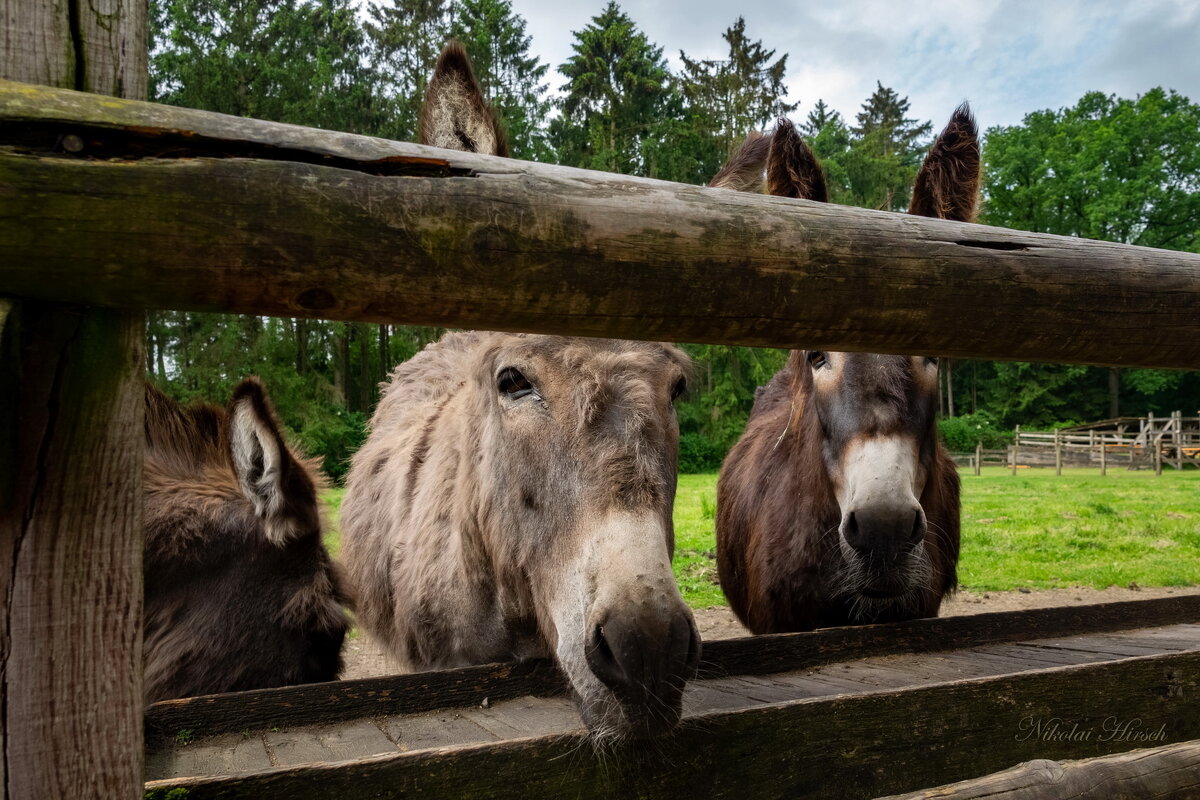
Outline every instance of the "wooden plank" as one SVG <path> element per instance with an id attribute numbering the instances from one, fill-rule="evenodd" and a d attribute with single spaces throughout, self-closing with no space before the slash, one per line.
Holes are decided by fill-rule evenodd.
<path id="1" fill-rule="evenodd" d="M 135 798 L 143 779 L 141 643 L 142 605 L 141 547 L 143 404 L 141 381 L 143 314 L 4 299 L 0 302 L 0 570 L 0 798 L 87 797 Z M 144 0 L 110 0 L 100 3 L 0 0 L 0 78 L 144 99 L 146 90 L 147 10 Z M 3 238 L 29 235 L 6 215 Z M 114 100 L 71 92 L 95 104 Z M 21 84 L 34 93 L 60 90 Z M 13 190 L 0 179 L 0 196 Z M 37 270 L 36 260 L 20 270 Z"/>
<path id="2" fill-rule="evenodd" d="M 913 790 L 986 774 L 1032 758 L 1088 758 L 1128 750 L 1146 743 L 1113 736 L 1103 737 L 1105 720 L 1141 720 L 1137 732 L 1157 744 L 1200 738 L 1200 654 L 1187 653 L 1066 667 L 889 692 L 800 701 L 711 714 L 686 721 L 674 734 L 648 747 L 637 745 L 595 755 L 578 734 L 433 750 L 344 764 L 280 770 L 233 780 L 200 779 L 148 783 L 149 797 L 162 797 L 172 788 L 187 788 L 189 800 L 285 796 L 299 800 L 340 795 L 406 797 L 425 796 L 452 786 L 456 797 L 538 797 L 744 798 L 748 796 L 854 798 Z M 1049 720 L 1093 734 L 1089 736 L 1046 736 Z M 1040 720 L 1041 735 L 1031 726 Z"/>
<path id="3" fill-rule="evenodd" d="M 1113 660 L 1113 655 L 1075 651 L 1065 651 L 1042 648 L 1021 643 L 994 645 L 977 648 L 972 648 L 972 652 L 988 653 L 1018 659 L 1030 664 L 1045 666 L 1050 665 L 1070 665 Z"/>
<path id="4" fill-rule="evenodd" d="M 494 702 L 526 695 L 551 695 L 565 692 L 565 683 L 552 664 L 538 660 L 520 663 L 317 684 L 166 701 L 149 706 L 146 713 L 146 738 L 151 749 L 170 742 L 180 729 L 194 730 L 198 737 L 275 726 L 286 728 L 374 716 L 414 713 L 440 708 L 477 706 L 485 697 Z M 1053 636 L 1113 630 L 1200 619 L 1200 595 L 1087 606 L 980 614 L 883 625 L 826 629 L 808 633 L 771 635 L 705 642 L 701 660 L 702 677 L 780 673 L 817 668 L 821 665 L 893 653 L 927 652 Z M 844 682 L 837 688 L 850 689 Z"/>
<path id="5" fill-rule="evenodd" d="M 837 670 L 834 674 L 843 679 L 859 680 L 883 688 L 895 688 L 949 681 L 976 676 L 969 673 L 965 675 L 954 663 L 940 658 L 936 662 L 927 659 L 922 663 L 909 663 L 909 660 L 898 657 L 890 657 L 885 660 L 876 659 L 852 662 L 834 667 L 823 668 L 823 672 Z M 1000 674 L 1003 670 L 996 669 L 982 674 Z"/>
<path id="6" fill-rule="evenodd" d="M 262 735 L 227 734 L 222 736 L 191 744 L 176 743 L 176 747 L 164 750 L 147 759 L 146 768 L 146 780 L 152 780 L 167 776 L 231 775 L 266 770 L 273 765 Z"/>
<path id="7" fill-rule="evenodd" d="M 280 766 L 338 761 L 367 757 L 383 753 L 395 753 L 399 747 L 371 720 L 362 720 L 354 723 L 298 731 L 292 730 L 268 731 L 263 735 L 273 765 Z"/>
<path id="8" fill-rule="evenodd" d="M 1002 800 L 1109 800 L 1113 798 L 1137 798 L 1141 800 L 1190 800 L 1200 795 L 1200 742 L 1193 741 L 1084 760 L 1059 762 L 1043 759 L 1028 762 L 1003 772 L 947 786 L 883 798 L 879 800 Z"/>
<path id="9" fill-rule="evenodd" d="M 164 701 L 151 705 L 146 712 L 146 741 L 151 748 L 169 744 L 178 731 L 184 728 L 204 737 L 224 732 L 270 727 L 287 728 L 368 717 L 416 713 L 447 707 L 468 707 L 480 704 L 485 697 L 493 702 L 522 696 L 558 694 L 566 690 L 562 677 L 550 661 L 532 660 L 513 664 L 489 665 L 460 669 L 267 689 Z"/>
<path id="10" fill-rule="evenodd" d="M 527 163 L 132 102 L 103 105 L 86 96 L 10 84 L 0 87 L 0 122 L 0 160 L 0 215 L 15 221 L 0 234 L 0 293 L 108 306 L 224 311 L 645 339 L 912 353 L 1192 369 L 1200 362 L 1200 255 L 1038 234 Z M 64 135 L 76 136 L 83 147 L 71 154 L 56 146 Z"/>
<path id="11" fill-rule="evenodd" d="M 0 342 L 0 492 L 0 595 L 5 603 L 0 628 L 0 797 L 132 797 L 142 782 L 141 592 L 141 459 L 143 394 L 139 379 L 142 324 L 127 313 L 104 310 L 71 310 L 25 301 L 4 315 Z"/>
<path id="12" fill-rule="evenodd" d="M 1200 620 L 1200 594 L 1151 600 L 968 615 L 889 624 L 826 629 L 802 634 L 778 634 L 705 642 L 701 668 L 706 675 L 772 673 L 890 653 L 947 651 L 980 645 L 1061 636 L 1115 631 Z"/>
<path id="13" fill-rule="evenodd" d="M 381 727 L 402 750 L 409 751 L 479 742 L 496 741 L 498 737 L 458 711 L 447 711 L 422 715 L 384 718 L 380 722 Z"/>
<path id="14" fill-rule="evenodd" d="M 463 710 L 462 715 L 501 739 L 583 731 L 584 727 L 578 711 L 571 700 L 565 696 L 554 698 L 525 697 L 504 701 L 484 707 Z"/>
<path id="15" fill-rule="evenodd" d="M 1104 654 L 1114 657 L 1137 656 L 1161 653 L 1168 649 L 1147 643 L 1130 642 L 1093 636 L 1056 639 L 1040 639 L 1029 644 L 1034 647 L 1051 650 L 1070 651 Z"/>

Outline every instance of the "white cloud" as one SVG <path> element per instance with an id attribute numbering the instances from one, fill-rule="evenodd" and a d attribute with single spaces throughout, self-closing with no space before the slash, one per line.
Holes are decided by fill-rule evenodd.
<path id="1" fill-rule="evenodd" d="M 940 124 L 961 100 L 970 100 L 983 126 L 1018 123 L 1029 111 L 1072 105 L 1087 91 L 1092 89 L 1132 96 L 1160 84 L 1200 101 L 1200 7 L 1186 0 L 1152 0 L 1135 4 L 1110 0 L 975 0 L 968 2 L 945 0 L 844 0 L 840 3 L 744 1 L 734 5 L 696 0 L 629 0 L 620 4 L 675 65 L 681 48 L 690 55 L 714 58 L 726 53 L 720 33 L 740 15 L 746 17 L 748 34 L 789 57 L 788 84 L 792 100 L 802 101 L 799 117 L 820 97 L 851 120 L 878 80 L 911 99 L 913 116 Z M 514 8 L 527 19 L 534 50 L 555 69 L 570 55 L 571 32 L 587 25 L 603 6 L 601 0 L 585 4 L 524 0 L 514 0 Z M 563 79 L 553 74 L 550 84 L 557 89 Z"/>

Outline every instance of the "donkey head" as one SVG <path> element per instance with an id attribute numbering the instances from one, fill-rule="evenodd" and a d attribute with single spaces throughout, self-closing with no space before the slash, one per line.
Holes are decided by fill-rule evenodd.
<path id="1" fill-rule="evenodd" d="M 932 555 L 942 564 L 947 554 L 928 551 L 947 548 L 944 531 L 931 529 L 925 512 L 935 498 L 942 508 L 950 493 L 957 512 L 957 478 L 939 471 L 937 482 L 929 478 L 944 457 L 937 437 L 938 373 L 937 358 L 810 350 L 793 352 L 789 361 L 796 412 L 790 425 L 803 429 L 802 440 L 820 443 L 820 458 L 838 509 L 838 545 L 843 561 L 839 587 L 856 607 L 915 605 L 922 587 L 929 583 Z M 968 222 L 974 217 L 979 184 L 980 158 L 975 121 L 965 105 L 958 109 L 933 145 L 917 177 L 909 213 Z M 781 119 L 773 135 L 765 170 L 768 193 L 825 202 L 827 188 L 817 160 L 789 122 Z"/>
<path id="2" fill-rule="evenodd" d="M 680 717 L 683 686 L 695 671 L 701 645 L 692 616 L 680 596 L 670 565 L 673 552 L 672 511 L 676 485 L 678 429 L 673 403 L 683 390 L 690 361 L 682 351 L 664 344 L 495 333 L 474 368 L 479 399 L 470 412 L 479 436 L 483 538 L 502 590 L 516 594 L 511 602 L 529 608 L 546 643 L 570 681 L 588 728 L 599 738 L 652 735 L 673 727 Z M 504 133 L 481 93 L 463 48 L 454 42 L 444 50 L 430 84 L 422 116 L 422 143 L 507 156 Z"/>
<path id="3" fill-rule="evenodd" d="M 671 568 L 673 549 L 672 509 L 676 486 L 678 428 L 673 403 L 683 390 L 688 360 L 677 348 L 659 344 L 502 334 L 484 354 L 479 376 L 481 405 L 473 417 L 478 420 L 486 518 L 483 536 L 502 585 L 518 588 L 577 695 L 585 723 L 597 735 L 649 735 L 671 728 L 679 719 L 683 686 L 696 667 L 700 643 L 691 615 L 680 597 Z"/>
<path id="4" fill-rule="evenodd" d="M 237 386 L 228 410 L 205 405 L 183 408 L 150 386 L 146 386 L 145 533 L 145 686 L 148 700 L 336 679 L 342 665 L 340 650 L 348 624 L 342 607 L 349 602 L 342 577 L 323 546 L 316 477 L 309 467 L 289 451 L 263 388 L 255 378 Z"/>

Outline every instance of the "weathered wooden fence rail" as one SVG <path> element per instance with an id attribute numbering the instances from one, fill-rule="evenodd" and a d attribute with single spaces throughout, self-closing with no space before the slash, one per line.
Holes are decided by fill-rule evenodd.
<path id="1" fill-rule="evenodd" d="M 1200 255 L 1036 234 L 526 163 L 14 83 L 0 86 L 0 294 L 97 306 L 205 310 L 433 324 L 600 336 L 1186 368 L 1200 365 Z"/>

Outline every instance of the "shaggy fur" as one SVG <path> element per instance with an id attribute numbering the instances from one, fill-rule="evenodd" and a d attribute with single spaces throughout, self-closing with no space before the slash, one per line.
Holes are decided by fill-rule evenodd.
<path id="1" fill-rule="evenodd" d="M 464 47 L 459 42 L 450 42 L 443 50 L 429 84 L 422 109 L 420 122 L 421 142 L 433 146 L 470 152 L 481 152 L 505 157 L 509 156 L 509 148 L 506 134 L 494 111 L 486 101 Z"/>
<path id="2" fill-rule="evenodd" d="M 716 528 L 719 581 L 736 614 L 755 633 L 810 630 L 820 627 L 936 616 L 943 597 L 955 588 L 959 538 L 959 480 L 952 461 L 936 436 L 936 362 L 920 357 L 793 351 L 786 366 L 757 397 L 744 434 L 727 457 L 719 478 Z M 852 508 L 845 508 L 848 454 L 878 441 L 900 450 L 909 442 L 912 453 L 896 467 L 909 475 L 920 509 L 892 534 L 875 536 L 869 549 L 851 546 L 849 536 L 858 534 Z M 979 181 L 978 143 L 972 118 L 965 106 L 959 109 L 928 155 L 912 199 L 913 213 L 968 220 L 974 210 Z M 826 192 L 819 166 L 790 124 L 782 121 L 775 131 L 767 171 L 773 194 L 824 201 Z M 912 534 L 919 537 L 910 551 L 905 543 Z M 902 506 L 898 498 L 884 497 L 883 502 Z"/>
<path id="3" fill-rule="evenodd" d="M 727 163 L 721 168 L 707 186 L 714 188 L 721 188 L 756 193 L 761 192 L 763 188 L 764 174 L 768 154 L 771 144 L 771 138 L 757 132 L 751 132 Z"/>
<path id="4" fill-rule="evenodd" d="M 593 728 L 627 728 L 660 702 L 673 723 L 686 670 L 674 669 L 675 686 L 662 686 L 638 703 L 622 703 L 591 677 L 584 650 L 595 608 L 636 621 L 645 616 L 648 643 L 664 652 L 694 646 L 690 615 L 681 603 L 670 572 L 678 431 L 672 407 L 672 389 L 682 380 L 689 363 L 683 353 L 667 345 L 480 332 L 448 334 L 394 371 L 371 421 L 369 438 L 353 459 L 341 512 L 344 556 L 358 590 L 358 619 L 409 670 L 444 668 L 536 656 L 557 657 L 581 699 L 584 715 Z M 496 376 L 511 366 L 517 366 L 537 390 L 515 401 L 497 391 Z M 630 537 L 600 524 L 614 516 L 648 521 Z M 599 535 L 605 530 L 623 549 L 615 558 Z M 663 613 L 649 615 L 639 602 Z M 634 560 L 625 572 L 622 556 Z"/>
<path id="5" fill-rule="evenodd" d="M 184 408 L 149 385 L 145 386 L 144 546 L 145 614 L 144 651 L 146 701 L 336 679 L 342 667 L 340 651 L 348 623 L 341 607 L 347 600 L 338 571 L 322 545 L 315 471 L 288 451 L 260 382 L 251 378 L 237 387 L 228 410 L 206 404 Z"/>
<path id="6" fill-rule="evenodd" d="M 814 154 L 789 120 L 781 117 L 772 136 L 767 168 L 767 193 L 771 195 L 805 199 L 822 202 L 828 201 L 828 191 L 822 170 Z"/>
<path id="7" fill-rule="evenodd" d="M 359 591 L 358 620 L 409 670 L 417 671 L 539 656 L 555 658 L 576 694 L 584 721 L 598 740 L 656 734 L 679 720 L 683 686 L 698 662 L 699 637 L 671 573 L 678 430 L 672 402 L 682 388 L 690 362 L 680 350 L 663 344 L 481 332 L 450 333 L 392 372 L 370 424 L 369 438 L 352 460 L 341 512 L 344 557 Z M 429 112 L 428 144 L 450 140 L 455 125 L 481 126 L 482 97 L 459 98 L 460 84 L 435 73 L 427 105 L 442 108 L 441 86 L 472 120 Z M 452 45 L 440 61 L 439 72 L 462 56 Z M 472 136 L 462 146 L 476 148 L 483 139 Z M 461 76 L 470 68 L 460 63 L 452 69 Z"/>

